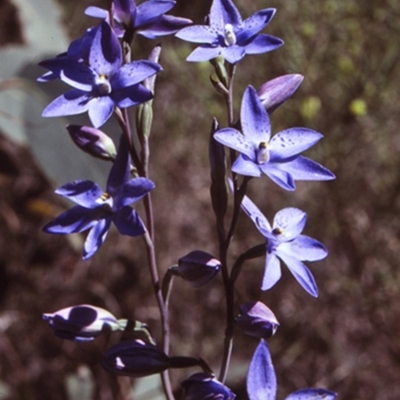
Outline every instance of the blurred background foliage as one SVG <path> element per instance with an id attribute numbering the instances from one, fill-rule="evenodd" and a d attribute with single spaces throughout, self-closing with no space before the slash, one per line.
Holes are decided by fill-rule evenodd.
<path id="1" fill-rule="evenodd" d="M 244 88 L 249 84 L 257 87 L 271 78 L 288 73 L 302 73 L 306 78 L 294 97 L 272 114 L 273 133 L 290 126 L 304 126 L 323 132 L 324 140 L 307 153 L 336 173 L 337 181 L 323 183 L 299 182 L 295 193 L 286 193 L 265 178 L 250 182 L 250 195 L 269 218 L 286 205 L 299 207 L 309 214 L 305 233 L 324 242 L 331 252 L 326 260 L 310 265 L 320 288 L 319 300 L 311 299 L 286 271 L 277 286 L 265 293 L 259 291 L 263 259 L 247 263 L 236 288 L 238 303 L 261 299 L 273 309 L 282 325 L 270 343 L 280 387 L 278 399 L 305 386 L 322 386 L 338 392 L 341 400 L 400 399 L 400 349 L 400 270 L 400 162 L 399 63 L 400 3 L 396 0 L 348 1 L 235 0 L 244 18 L 260 8 L 275 7 L 279 10 L 266 31 L 285 40 L 285 46 L 270 54 L 246 57 L 237 70 L 236 111 Z M 109 309 L 119 317 L 134 317 L 148 323 L 158 337 L 158 312 L 153 298 L 142 241 L 119 237 L 113 230 L 101 250 L 88 263 L 80 260 L 83 236 L 61 237 L 42 234 L 42 225 L 69 205 L 52 194 L 55 187 L 67 180 L 103 177 L 110 165 L 89 160 L 70 144 L 61 119 L 42 121 L 40 111 L 63 87 L 35 84 L 35 80 L 42 72 L 36 65 L 39 60 L 65 50 L 65 41 L 77 38 L 95 21 L 83 16 L 86 5 L 105 5 L 105 1 L 1 0 L 0 5 L 0 96 L 10 95 L 0 102 L 0 358 L 0 399 L 154 399 L 158 393 L 129 379 L 110 376 L 98 365 L 103 351 L 122 337 L 118 334 L 100 338 L 92 343 L 78 344 L 57 339 L 41 319 L 41 314 L 75 304 L 88 303 Z M 217 254 L 217 243 L 209 198 L 208 139 L 212 116 L 217 116 L 221 126 L 227 126 L 221 96 L 213 91 L 208 79 L 212 69 L 208 63 L 188 64 L 183 61 L 193 47 L 173 38 L 164 38 L 161 62 L 164 69 L 157 81 L 154 124 L 151 139 L 152 154 L 151 175 L 157 187 L 153 194 L 156 221 L 158 262 L 163 271 L 194 248 Z M 171 300 L 172 354 L 203 356 L 218 371 L 223 340 L 224 322 L 223 288 L 219 278 L 195 292 L 185 283 L 176 280 Z M 240 399 L 246 399 L 244 382 L 247 365 L 258 342 L 237 332 L 235 337 L 234 356 L 228 382 Z M 231 261 L 247 248 L 263 241 L 249 219 L 242 218 L 233 244 Z M 173 13 L 201 23 L 212 1 L 178 0 Z M 145 58 L 155 43 L 139 38 L 134 46 L 134 58 Z M 29 6 L 36 12 L 36 31 L 27 29 Z M 189 371 L 172 372 L 176 387 Z M 104 130 L 117 139 L 119 131 L 109 124 Z M 11 100 L 23 105 L 20 113 L 14 115 Z M 22 99 L 14 92 L 25 92 Z M 41 38 L 32 42 L 31 35 Z"/>

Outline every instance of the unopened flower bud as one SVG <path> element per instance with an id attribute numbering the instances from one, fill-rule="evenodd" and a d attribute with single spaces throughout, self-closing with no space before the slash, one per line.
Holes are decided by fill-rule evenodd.
<path id="1" fill-rule="evenodd" d="M 179 276 L 190 283 L 193 287 L 197 288 L 203 286 L 217 274 L 221 267 L 221 262 L 210 254 L 199 250 L 196 250 L 179 259 L 177 267 L 174 267 L 174 274 Z"/>
<path id="2" fill-rule="evenodd" d="M 289 75 L 284 75 L 271 80 L 265 83 L 258 89 L 257 93 L 261 101 L 268 113 L 272 113 L 276 108 L 293 95 L 303 80 L 303 76 L 299 74 L 287 74 Z"/>
<path id="3" fill-rule="evenodd" d="M 272 311 L 265 305 L 261 302 L 257 301 L 258 302 L 249 302 L 241 305 L 240 308 L 241 314 L 236 319 L 237 325 L 248 335 L 264 339 L 269 338 L 274 335 L 279 325 L 278 321 Z"/>
<path id="4" fill-rule="evenodd" d="M 43 319 L 47 321 L 49 325 L 54 331 L 55 335 L 64 339 L 79 341 L 91 341 L 102 333 L 108 331 L 124 330 L 127 325 L 127 319 L 118 320 L 107 310 L 89 305 L 77 305 L 60 310 L 54 313 L 43 314 Z"/>
<path id="5" fill-rule="evenodd" d="M 205 373 L 196 373 L 186 380 L 181 384 L 184 389 L 185 393 L 184 400 L 232 400 L 236 398 L 235 394 L 231 390 L 216 379 L 214 375 Z"/>
<path id="6" fill-rule="evenodd" d="M 115 145 L 113 141 L 110 137 L 100 130 L 92 127 L 87 126 L 73 125 L 67 125 L 66 128 L 75 144 L 82 150 L 94 157 L 106 160 L 111 160 L 115 159 L 116 154 L 116 150 Z"/>
<path id="7" fill-rule="evenodd" d="M 114 374 L 133 377 L 142 377 L 160 373 L 171 367 L 171 362 L 169 357 L 162 351 L 155 346 L 151 344 L 146 343 L 141 340 L 133 340 L 131 341 L 124 341 L 108 349 L 104 355 L 102 361 L 102 365 L 105 370 Z"/>

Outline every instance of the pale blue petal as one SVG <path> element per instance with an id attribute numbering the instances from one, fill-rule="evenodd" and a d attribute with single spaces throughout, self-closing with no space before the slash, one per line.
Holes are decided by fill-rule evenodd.
<path id="1" fill-rule="evenodd" d="M 238 63 L 246 54 L 246 52 L 245 48 L 239 46 L 233 45 L 234 46 L 222 47 L 221 52 L 221 56 L 225 58 L 229 63 L 234 64 Z"/>
<path id="2" fill-rule="evenodd" d="M 300 235 L 292 241 L 279 244 L 279 252 L 284 253 L 292 258 L 296 258 L 301 261 L 316 261 L 324 259 L 327 256 L 328 252 L 325 246 L 320 242 L 312 238 L 305 235 Z"/>
<path id="3" fill-rule="evenodd" d="M 231 0 L 213 0 L 209 16 L 210 20 L 210 26 L 219 30 L 223 35 L 225 25 L 229 23 L 233 26 L 238 26 L 242 23 L 242 19 L 237 8 L 235 6 Z"/>
<path id="4" fill-rule="evenodd" d="M 318 163 L 308 158 L 302 156 L 298 156 L 292 161 L 282 164 L 281 168 L 291 174 L 294 180 L 313 181 L 323 181 L 332 180 L 336 178 L 334 174 L 329 170 Z"/>
<path id="5" fill-rule="evenodd" d="M 237 158 L 232 166 L 232 171 L 240 175 L 245 176 L 259 177 L 263 174 L 258 164 L 251 160 L 246 156 L 242 156 L 241 153 Z"/>
<path id="6" fill-rule="evenodd" d="M 265 267 L 262 281 L 261 290 L 265 291 L 270 289 L 278 282 L 281 277 L 281 268 L 280 261 L 275 253 L 271 252 L 266 255 Z"/>
<path id="7" fill-rule="evenodd" d="M 249 366 L 246 383 L 248 395 L 250 400 L 275 400 L 277 391 L 277 381 L 268 346 L 264 340 L 261 340 L 253 356 Z"/>
<path id="8" fill-rule="evenodd" d="M 280 39 L 271 35 L 259 34 L 249 43 L 245 45 L 246 54 L 261 54 L 272 51 L 280 47 L 285 43 Z"/>
<path id="9" fill-rule="evenodd" d="M 270 121 L 268 115 L 255 90 L 252 86 L 248 86 L 243 96 L 241 107 L 241 124 L 244 135 L 247 141 L 253 143 L 255 148 L 258 149 L 260 143 L 264 142 L 266 145 L 269 141 L 271 133 Z M 254 151 L 253 154 L 248 156 L 252 159 L 255 159 Z"/>
<path id="10" fill-rule="evenodd" d="M 90 6 L 85 9 L 84 13 L 89 16 L 92 17 L 98 18 L 105 19 L 107 18 L 109 14 L 107 10 L 94 6 Z"/>
<path id="11" fill-rule="evenodd" d="M 292 257 L 287 256 L 285 253 L 281 253 L 278 247 L 277 254 L 282 260 L 286 265 L 297 281 L 310 295 L 314 297 L 318 297 L 318 289 L 314 278 L 310 270 L 306 267 L 304 263 Z"/>
<path id="12" fill-rule="evenodd" d="M 114 110 L 114 103 L 112 99 L 108 96 L 101 96 L 103 97 L 98 97 L 91 100 L 89 104 L 89 108 L 88 112 L 90 120 L 95 128 L 98 128 L 105 124 L 112 114 Z"/>
<path id="13" fill-rule="evenodd" d="M 186 61 L 189 62 L 198 62 L 207 61 L 211 59 L 215 58 L 220 55 L 222 48 L 220 47 L 213 47 L 205 45 L 203 46 L 198 47 L 187 57 Z"/>
<path id="14" fill-rule="evenodd" d="M 93 98 L 86 93 L 76 89 L 73 89 L 58 97 L 49 104 L 44 110 L 42 114 L 43 117 L 58 117 L 63 116 L 76 115 L 81 114 L 85 112 L 89 109 L 89 101 Z"/>
<path id="15" fill-rule="evenodd" d="M 252 160 L 255 160 L 255 152 L 256 148 L 250 140 L 246 139 L 244 135 L 236 129 L 232 128 L 224 128 L 219 130 L 213 135 L 214 139 L 220 143 L 241 153 L 244 154 Z"/>
<path id="16" fill-rule="evenodd" d="M 280 132 L 272 137 L 269 146 L 271 162 L 279 162 L 295 156 L 311 147 L 320 140 L 323 136 L 322 134 L 313 130 L 305 128 L 291 128 Z"/>
<path id="17" fill-rule="evenodd" d="M 292 207 L 288 207 L 283 209 L 276 213 L 273 223 L 273 229 L 278 229 L 282 232 L 279 236 L 279 242 L 288 241 L 292 240 L 298 236 L 303 230 L 305 226 L 307 219 L 307 214 L 303 211 L 297 208 Z"/>
<path id="18" fill-rule="evenodd" d="M 129 63 L 122 66 L 118 71 L 112 78 L 111 83 L 113 90 L 118 90 L 130 86 L 135 85 L 141 82 L 157 73 L 162 69 L 160 65 L 156 63 L 146 60 L 142 60 Z"/>
<path id="19" fill-rule="evenodd" d="M 295 191 L 295 184 L 293 179 L 291 175 L 287 172 L 282 169 L 278 166 L 270 163 L 260 164 L 260 169 L 273 181 L 278 185 L 284 189 L 288 191 Z"/>
<path id="20" fill-rule="evenodd" d="M 211 44 L 218 41 L 218 34 L 215 30 L 208 26 L 204 25 L 192 25 L 194 26 L 189 26 L 182 29 L 178 32 L 175 36 L 183 40 L 195 43 Z"/>
<path id="21" fill-rule="evenodd" d="M 271 232 L 271 227 L 267 219 L 258 208 L 249 198 L 248 196 L 244 196 L 243 200 L 242 201 L 241 206 L 243 210 L 251 219 L 254 222 L 258 229 L 262 228 L 264 232 L 265 231 Z"/>

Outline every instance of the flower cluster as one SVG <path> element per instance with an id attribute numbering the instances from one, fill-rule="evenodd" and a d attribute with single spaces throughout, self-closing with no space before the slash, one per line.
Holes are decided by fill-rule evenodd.
<path id="1" fill-rule="evenodd" d="M 328 181 L 336 178 L 330 170 L 302 154 L 322 139 L 322 133 L 303 127 L 288 128 L 272 135 L 270 117 L 273 111 L 291 97 L 303 80 L 300 74 L 284 75 L 265 82 L 257 90 L 249 84 L 243 94 L 239 115 L 235 116 L 233 93 L 234 80 L 238 64 L 248 55 L 267 53 L 284 45 L 281 39 L 262 32 L 277 12 L 271 8 L 261 10 L 243 20 L 232 0 L 214 0 L 204 25 L 193 25 L 191 20 L 166 14 L 176 5 L 174 0 L 146 0 L 137 5 L 134 0 L 112 0 L 109 11 L 93 6 L 86 9 L 85 14 L 101 19 L 97 26 L 89 28 L 82 37 L 72 42 L 66 52 L 39 64 L 48 70 L 38 80 L 46 83 L 58 79 L 72 88 L 54 100 L 43 111 L 43 117 L 70 116 L 87 112 L 92 126 L 66 125 L 69 135 L 78 148 L 92 156 L 112 163 L 105 190 L 93 181 L 75 180 L 57 188 L 56 193 L 74 202 L 75 206 L 56 217 L 43 228 L 45 232 L 55 234 L 88 233 L 83 246 L 83 260 L 92 257 L 104 242 L 112 223 L 120 234 L 132 237 L 144 236 L 150 274 L 160 313 L 162 344 L 158 345 L 145 322 L 117 318 L 105 309 L 86 304 L 67 307 L 55 312 L 43 314 L 43 318 L 58 337 L 79 342 L 93 340 L 105 332 L 124 331 L 124 336 L 133 336 L 110 347 L 103 355 L 101 364 L 108 373 L 136 378 L 156 374 L 162 374 L 164 391 L 168 400 L 174 400 L 168 369 L 200 367 L 202 371 L 193 374 L 181 383 L 184 400 L 233 400 L 236 396 L 225 384 L 230 362 L 235 327 L 260 340 L 249 367 L 247 377 L 247 389 L 250 400 L 275 400 L 277 389 L 276 378 L 268 346 L 265 341 L 276 333 L 279 323 L 273 311 L 260 301 L 252 300 L 241 304 L 239 316 L 236 311 L 238 289 L 235 285 L 243 265 L 247 260 L 266 256 L 261 290 L 266 291 L 275 286 L 281 277 L 281 261 L 285 264 L 302 288 L 312 296 L 318 297 L 317 283 L 305 263 L 324 259 L 329 253 L 322 243 L 302 233 L 306 225 L 307 213 L 295 207 L 286 207 L 276 212 L 272 225 L 246 193 L 249 181 L 265 174 L 283 190 L 295 191 L 295 181 Z M 171 34 L 179 38 L 199 45 L 186 59 L 192 62 L 210 61 L 213 68 L 210 79 L 215 89 L 222 95 L 227 111 L 228 125 L 221 128 L 214 118 L 209 143 L 211 178 L 211 199 L 216 221 L 218 257 L 199 249 L 175 258 L 176 264 L 167 269 L 163 279 L 159 279 L 154 234 L 154 217 L 150 193 L 156 187 L 149 177 L 150 136 L 153 117 L 152 101 L 156 76 L 163 68 L 158 64 L 161 48 L 156 46 L 147 60 L 133 60 L 130 46 L 136 34 L 152 39 Z M 218 378 L 203 358 L 169 355 L 169 326 L 168 309 L 173 279 L 182 278 L 196 290 L 205 286 L 219 276 L 225 289 L 226 319 L 224 349 Z M 241 210 L 249 217 L 263 237 L 263 242 L 241 253 L 230 267 L 230 245 L 234 239 Z M 336 394 L 324 389 L 303 389 L 289 395 L 285 400 L 335 400 Z M 116 118 L 122 132 L 117 150 L 112 138 L 100 129 L 112 117 Z M 132 204 L 143 200 L 146 218 L 142 220 Z M 135 125 L 124 110 L 137 105 Z"/>

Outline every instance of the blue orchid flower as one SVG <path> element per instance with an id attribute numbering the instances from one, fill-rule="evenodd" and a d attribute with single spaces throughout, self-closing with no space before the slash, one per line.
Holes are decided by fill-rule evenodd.
<path id="1" fill-rule="evenodd" d="M 191 376 L 186 380 L 182 382 L 181 386 L 183 387 L 185 393 L 184 398 L 186 400 L 234 400 L 236 396 L 229 388 L 217 380 L 213 374 L 201 372 L 202 373 L 196 373 Z"/>
<path id="2" fill-rule="evenodd" d="M 260 54 L 274 50 L 283 45 L 283 41 L 273 36 L 259 33 L 270 21 L 274 15 L 276 10 L 271 8 L 258 11 L 243 21 L 237 9 L 231 0 L 213 0 L 209 16 L 209 25 L 195 25 L 184 28 L 175 35 L 181 39 L 187 41 L 202 44 L 197 48 L 188 56 L 187 61 L 193 62 L 206 61 L 222 55 L 229 63 L 234 64 L 238 63 L 246 54 Z"/>
<path id="3" fill-rule="evenodd" d="M 277 388 L 277 381 L 275 371 L 273 366 L 270 352 L 267 343 L 263 340 L 261 340 L 254 354 L 250 364 L 247 376 L 247 391 L 250 400 L 276 400 Z M 336 393 L 322 388 L 306 388 L 294 392 L 285 398 L 285 400 L 334 400 L 338 397 Z"/>
<path id="4" fill-rule="evenodd" d="M 308 293 L 314 297 L 318 297 L 318 289 L 314 277 L 303 261 L 316 261 L 324 259 L 327 256 L 328 252 L 324 245 L 318 241 L 308 236 L 301 234 L 306 223 L 307 217 L 306 213 L 296 208 L 291 207 L 282 209 L 275 215 L 272 228 L 266 218 L 252 201 L 246 195 L 241 203 L 241 207 L 254 223 L 259 231 L 267 240 L 267 248 L 265 267 L 261 288 L 263 290 L 267 290 L 273 287 L 281 277 L 281 265 L 280 260 L 284 262 L 297 281 Z"/>
<path id="5" fill-rule="evenodd" d="M 109 119 L 113 112 L 115 107 L 126 108 L 150 100 L 153 96 L 150 90 L 146 89 L 140 82 L 152 76 L 161 70 L 161 66 L 156 63 L 146 60 L 132 62 L 123 65 L 122 51 L 117 37 L 107 22 L 103 21 L 96 30 L 90 49 L 87 64 L 72 58 L 59 57 L 41 62 L 40 65 L 48 69 L 59 77 L 63 81 L 73 87 L 73 89 L 58 97 L 46 107 L 41 116 L 46 117 L 56 117 L 80 114 L 87 111 L 94 127 L 99 128 Z"/>
<path id="6" fill-rule="evenodd" d="M 295 189 L 295 180 L 312 180 L 319 181 L 335 179 L 335 175 L 327 169 L 309 158 L 304 157 L 299 154 L 310 148 L 322 138 L 322 134 L 308 128 L 292 128 L 279 132 L 271 138 L 271 128 L 268 114 L 254 88 L 249 85 L 244 94 L 241 106 L 241 124 L 243 133 L 233 128 L 224 128 L 215 132 L 214 137 L 218 142 L 241 153 L 232 165 L 232 171 L 241 175 L 255 177 L 260 177 L 263 173 L 285 190 L 291 191 Z"/>
<path id="7" fill-rule="evenodd" d="M 123 36 L 124 32 L 129 29 L 148 39 L 153 39 L 166 35 L 173 34 L 192 23 L 191 19 L 182 18 L 164 14 L 170 10 L 177 2 L 170 0 L 149 0 L 137 5 L 134 0 L 114 0 L 112 3 L 113 29 L 119 37 Z M 110 18 L 107 10 L 94 6 L 90 6 L 85 10 L 85 14 L 89 16 L 108 20 Z"/>
<path id="8" fill-rule="evenodd" d="M 56 193 L 74 201 L 78 205 L 65 212 L 46 225 L 43 229 L 46 233 L 67 234 L 90 230 L 84 245 L 83 259 L 91 258 L 104 242 L 112 221 L 121 234 L 133 237 L 145 234 L 145 228 L 140 218 L 134 209 L 129 206 L 146 195 L 155 187 L 153 182 L 146 178 L 136 178 L 130 179 L 130 158 L 125 141 L 121 139 L 117 155 L 109 175 L 105 193 L 95 182 L 84 180 L 71 182 L 57 189 Z"/>

